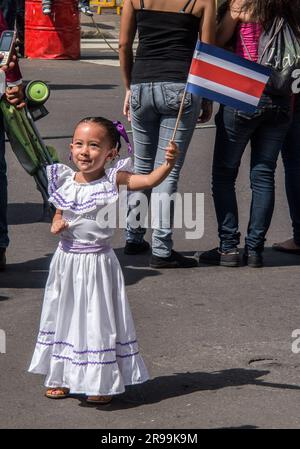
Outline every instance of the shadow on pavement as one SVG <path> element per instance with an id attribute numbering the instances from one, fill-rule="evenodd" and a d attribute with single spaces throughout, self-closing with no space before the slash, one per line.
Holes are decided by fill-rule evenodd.
<path id="1" fill-rule="evenodd" d="M 52 254 L 46 254 L 45 257 L 35 259 L 20 263 L 12 264 L 7 263 L 6 271 L 0 274 L 0 288 L 13 288 L 15 289 L 20 288 L 44 288 L 46 283 L 50 264 L 52 258 Z M 146 269 L 142 265 L 135 267 L 130 267 L 122 266 L 123 264 L 121 260 L 120 262 L 124 276 L 126 285 L 131 285 L 136 283 L 149 276 L 156 276 L 161 273 L 150 268 Z M 117 253 L 121 253 L 121 248 L 115 252 Z M 144 264 L 146 267 L 146 263 L 144 260 Z"/>
<path id="2" fill-rule="evenodd" d="M 267 247 L 264 252 L 264 255 L 265 267 L 270 267 L 291 266 L 299 266 L 300 264 L 300 255 L 285 253 L 273 250 L 271 247 Z"/>
<path id="3" fill-rule="evenodd" d="M 46 283 L 50 263 L 52 256 L 51 254 L 46 254 L 45 257 L 31 260 L 21 263 L 13 264 L 9 264 L 9 259 L 7 264 L 6 271 L 1 273 L 0 280 L 0 288 L 12 288 L 16 289 L 21 288 L 21 289 L 28 288 L 44 288 Z"/>
<path id="4" fill-rule="evenodd" d="M 45 214 L 43 207 L 43 203 L 10 203 L 8 206 L 8 225 L 21 225 L 34 223 L 41 222 L 46 222 L 51 223 L 51 218 L 49 214 Z"/>
<path id="5" fill-rule="evenodd" d="M 266 247 L 264 253 L 264 268 L 276 267 L 300 266 L 300 255 L 285 253 L 273 250 L 272 247 Z M 244 249 L 240 247 L 240 252 L 241 268 L 243 265 L 242 257 Z M 207 266 L 212 267 L 213 265 L 206 264 L 201 261 L 200 264 L 201 267 L 205 267 Z M 194 254 L 200 255 L 203 251 L 198 251 Z M 238 267 L 231 268 L 235 270 Z M 226 271 L 230 268 L 226 267 Z"/>
<path id="6" fill-rule="evenodd" d="M 116 397 L 112 403 L 103 407 L 104 406 L 91 405 L 100 410 L 115 411 L 113 410 L 132 408 L 147 404 L 157 403 L 175 397 L 184 396 L 199 391 L 205 391 L 218 390 L 229 387 L 241 387 L 247 385 L 254 385 L 260 387 L 267 387 L 281 389 L 300 390 L 300 386 L 268 382 L 258 378 L 269 375 L 270 371 L 266 371 L 240 368 L 234 368 L 211 373 L 199 372 L 176 373 L 169 376 L 163 376 L 155 378 L 141 385 L 127 387 L 126 392 L 120 396 Z M 80 402 L 79 406 L 84 407 L 90 407 L 83 398 L 78 398 Z"/>

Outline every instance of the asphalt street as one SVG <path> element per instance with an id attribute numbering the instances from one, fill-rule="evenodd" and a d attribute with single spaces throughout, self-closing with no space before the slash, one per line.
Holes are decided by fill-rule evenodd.
<path id="1" fill-rule="evenodd" d="M 123 255 L 124 239 L 122 229 L 115 232 L 114 247 L 123 269 L 141 351 L 152 379 L 144 385 L 129 388 L 110 405 L 101 408 L 88 406 L 82 397 L 75 396 L 64 400 L 54 401 L 44 397 L 43 376 L 27 373 L 38 330 L 44 287 L 51 258 L 58 240 L 50 234 L 49 222 L 41 221 L 42 201 L 33 181 L 20 166 L 8 144 L 7 153 L 9 188 L 9 229 L 11 242 L 8 251 L 8 270 L 0 275 L 0 329 L 5 330 L 7 343 L 6 354 L 0 354 L 0 428 L 96 428 L 100 429 L 169 428 L 300 428 L 300 355 L 292 352 L 292 332 L 300 327 L 299 292 L 299 256 L 282 255 L 271 250 L 272 243 L 290 237 L 291 229 L 285 195 L 282 164 L 279 160 L 276 178 L 276 208 L 266 244 L 266 265 L 263 269 L 210 267 L 204 265 L 188 270 L 155 270 L 148 267 L 148 256 L 131 257 Z M 103 115 L 109 118 L 122 120 L 123 90 L 118 66 L 106 62 L 116 60 L 115 54 L 94 44 L 84 48 L 81 61 L 56 61 L 22 60 L 21 65 L 25 80 L 40 79 L 50 84 L 51 96 L 47 104 L 50 114 L 36 124 L 46 142 L 56 147 L 63 162 L 68 164 L 68 147 L 75 123 L 84 116 Z M 177 229 L 174 233 L 175 249 L 191 255 L 217 246 L 216 223 L 210 189 L 210 171 L 215 129 L 196 129 L 186 159 L 180 181 L 180 192 L 204 193 L 205 225 L 203 238 L 194 240 L 185 239 L 185 229 Z M 249 151 L 245 152 L 237 184 L 242 237 L 246 231 L 250 202 L 249 179 Z"/>

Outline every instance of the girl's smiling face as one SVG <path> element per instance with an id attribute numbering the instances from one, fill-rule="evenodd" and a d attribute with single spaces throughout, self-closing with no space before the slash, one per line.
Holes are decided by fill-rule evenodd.
<path id="1" fill-rule="evenodd" d="M 75 164 L 81 173 L 98 176 L 103 174 L 105 163 L 110 159 L 116 156 L 116 150 L 111 147 L 111 142 L 107 130 L 99 124 L 91 122 L 83 122 L 78 125 L 75 130 L 72 143 L 70 146 L 72 155 L 72 159 Z"/>

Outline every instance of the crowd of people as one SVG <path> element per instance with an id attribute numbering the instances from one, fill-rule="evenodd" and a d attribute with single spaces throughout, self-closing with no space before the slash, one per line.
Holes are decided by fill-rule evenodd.
<path id="1" fill-rule="evenodd" d="M 122 14 L 119 46 L 121 70 L 126 92 L 122 111 L 132 125 L 134 146 L 134 167 L 129 158 L 119 160 L 112 168 L 106 169 L 104 164 L 117 158 L 122 136 L 127 138 L 123 125 L 101 117 L 88 117 L 76 124 L 69 156 L 78 170 L 73 170 L 60 163 L 48 167 L 50 201 L 57 208 L 50 231 L 60 235 L 60 242 L 51 263 L 45 294 L 38 338 L 29 371 L 46 375 L 47 398 L 64 398 L 71 393 L 85 394 L 89 403 L 108 404 L 113 396 L 124 391 L 125 385 L 141 383 L 148 379 L 148 374 L 139 350 L 133 322 L 126 295 L 123 276 L 117 259 L 111 247 L 112 229 L 102 229 L 96 219 L 99 210 L 118 199 L 118 187 L 125 184 L 129 190 L 147 193 L 149 200 L 152 192 L 171 195 L 176 192 L 181 169 L 197 122 L 207 122 L 212 116 L 212 102 L 205 99 L 199 102 L 192 93 L 185 94 L 185 86 L 197 38 L 205 43 L 227 48 L 243 58 L 259 62 L 261 36 L 270 31 L 276 19 L 283 19 L 294 39 L 300 39 L 300 0 L 229 0 L 223 3 L 216 20 L 216 0 L 125 0 Z M 300 114 L 300 95 L 294 95 L 292 91 L 278 92 L 272 83 L 266 87 L 255 113 L 246 113 L 221 104 L 215 118 L 216 132 L 212 168 L 212 191 L 218 225 L 219 246 L 200 255 L 200 262 L 231 267 L 240 266 L 238 207 L 235 190 L 235 184 L 242 156 L 249 142 L 251 146 L 250 176 L 252 196 L 247 234 L 245 238 L 244 263 L 251 267 L 262 268 L 264 245 L 274 209 L 274 177 L 278 158 L 281 151 L 285 169 L 286 189 L 294 233 L 292 238 L 273 246 L 277 250 L 300 254 L 300 150 L 299 146 Z M 185 257 L 173 249 L 172 226 L 174 211 L 168 202 L 161 212 L 155 201 L 151 203 L 159 226 L 153 230 L 150 263 L 153 268 L 189 268 L 199 265 L 195 258 Z M 5 268 L 5 249 L 8 244 L 6 213 L 7 204 L 3 130 L 2 125 L 0 155 L 1 170 L 0 187 L 0 268 Z M 144 239 L 145 228 L 132 226 L 131 218 L 136 206 L 130 205 L 124 252 L 128 255 L 142 254 L 150 250 L 150 244 Z M 16 62 L 8 74 L 7 100 L 22 108 L 23 102 L 18 66 Z M 184 97 L 183 111 L 174 140 L 172 136 L 182 99 Z M 137 31 L 139 36 L 138 52 L 133 59 L 133 44 Z"/>

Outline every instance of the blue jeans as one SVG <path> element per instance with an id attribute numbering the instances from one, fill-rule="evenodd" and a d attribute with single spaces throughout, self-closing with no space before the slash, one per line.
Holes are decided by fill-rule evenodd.
<path id="1" fill-rule="evenodd" d="M 9 243 L 7 223 L 7 179 L 6 172 L 5 149 L 5 137 L 2 113 L 0 119 L 0 247 L 7 247 Z"/>
<path id="2" fill-rule="evenodd" d="M 286 191 L 289 207 L 291 219 L 292 219 L 293 233 L 294 240 L 297 245 L 300 245 L 300 95 L 298 95 L 295 107 L 295 111 L 292 124 L 290 128 L 282 150 L 282 155 L 285 171 L 285 179 Z"/>
<path id="3" fill-rule="evenodd" d="M 161 82 L 136 84 L 131 86 L 131 118 L 134 146 L 134 168 L 136 173 L 147 174 L 165 162 L 165 149 L 172 136 L 183 92 L 185 87 L 185 83 Z M 152 193 L 172 195 L 176 192 L 180 173 L 185 157 L 201 108 L 201 101 L 188 92 L 185 98 L 184 109 L 175 138 L 180 154 L 173 169 L 166 179 L 158 186 L 152 189 Z M 156 195 L 153 195 L 151 203 L 152 215 L 156 225 L 152 235 L 152 254 L 161 257 L 169 257 L 173 246 L 172 235 L 174 208 L 172 202 L 166 201 L 161 208 Z M 131 215 L 135 209 L 135 205 L 131 205 L 128 211 L 127 233 L 126 238 L 128 242 L 141 243 L 143 239 L 146 229 L 141 226 L 137 228 L 130 227 Z M 151 191 L 143 192 L 150 198 Z"/>
<path id="4" fill-rule="evenodd" d="M 265 236 L 270 225 L 274 207 L 274 177 L 278 156 L 290 125 L 291 117 L 291 102 L 289 98 L 281 97 L 272 98 L 264 95 L 261 100 L 258 110 L 254 114 L 249 114 L 227 107 L 221 107 L 215 119 L 217 127 L 213 165 L 212 187 L 215 207 L 217 217 L 221 251 L 226 252 L 231 250 L 238 246 L 240 239 L 238 216 L 238 209 L 235 190 L 235 184 L 242 156 L 247 145 L 251 141 L 251 155 L 250 178 L 252 198 L 248 228 L 245 242 L 248 249 L 259 253 L 263 251 L 264 247 Z"/>

